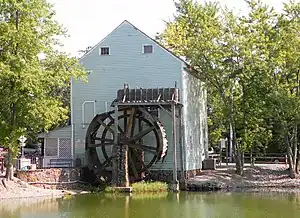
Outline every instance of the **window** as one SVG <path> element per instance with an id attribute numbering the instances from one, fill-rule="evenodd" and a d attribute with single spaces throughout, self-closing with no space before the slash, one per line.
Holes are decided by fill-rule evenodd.
<path id="1" fill-rule="evenodd" d="M 46 138 L 45 151 L 45 156 L 57 156 L 58 154 L 58 139 L 56 138 Z"/>
<path id="2" fill-rule="evenodd" d="M 109 47 L 100 47 L 100 55 L 110 55 L 110 51 Z"/>
<path id="3" fill-rule="evenodd" d="M 151 45 L 143 45 L 143 53 L 148 54 L 149 53 L 153 53 L 153 46 Z"/>

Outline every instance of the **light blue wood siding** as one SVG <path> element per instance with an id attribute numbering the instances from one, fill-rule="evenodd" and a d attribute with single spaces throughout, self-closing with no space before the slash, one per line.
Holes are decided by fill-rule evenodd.
<path id="1" fill-rule="evenodd" d="M 207 151 L 208 144 L 207 125 L 207 118 L 206 95 L 206 90 L 204 89 L 204 85 L 201 81 L 190 74 L 183 70 L 182 73 L 182 84 L 183 94 L 182 99 L 183 105 L 183 113 L 184 139 L 185 155 L 184 154 L 185 162 L 185 169 L 187 170 L 202 169 L 202 162 L 205 157 L 205 151 Z"/>
<path id="2" fill-rule="evenodd" d="M 91 72 L 88 77 L 88 82 L 74 81 L 72 86 L 73 94 L 72 98 L 73 102 L 73 114 L 75 153 L 79 155 L 84 153 L 84 141 L 86 130 L 92 116 L 89 116 L 82 111 L 82 104 L 86 101 L 95 101 L 95 113 L 102 113 L 107 110 L 111 110 L 110 105 L 112 101 L 116 98 L 116 90 L 123 88 L 123 83 L 128 83 L 131 88 L 143 87 L 144 88 L 167 87 L 174 87 L 176 81 L 180 89 L 181 81 L 181 76 L 182 62 L 150 39 L 138 30 L 128 22 L 124 22 L 98 45 L 81 59 L 81 62 L 85 68 Z M 171 118 L 166 114 L 162 112 L 161 119 L 166 128 L 170 147 L 167 158 L 163 164 L 159 163 L 155 165 L 153 169 L 171 169 L 172 165 L 171 136 L 172 138 L 171 125 Z M 154 53 L 150 54 L 143 54 L 142 49 L 144 44 L 151 44 L 154 48 Z M 99 55 L 99 50 L 101 46 L 110 46 L 110 55 L 106 56 Z M 90 114 L 93 110 L 93 107 L 86 105 Z M 84 116 L 84 125 L 82 122 L 82 113 Z"/>

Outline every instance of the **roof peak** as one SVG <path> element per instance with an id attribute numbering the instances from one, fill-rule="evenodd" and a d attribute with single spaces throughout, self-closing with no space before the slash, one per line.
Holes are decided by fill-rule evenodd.
<path id="1" fill-rule="evenodd" d="M 170 50 L 165 47 L 157 41 L 148 35 L 133 24 L 126 19 L 125 19 L 105 37 L 98 43 L 90 49 L 90 51 L 83 55 L 80 59 L 84 58 L 87 54 L 98 46 L 101 42 L 115 31 L 121 26 L 125 23 L 127 23 L 133 27 L 142 34 L 146 37 L 153 41 L 156 44 L 162 48 L 171 55 L 180 61 L 186 64 L 186 65 L 190 65 L 187 62 L 180 57 L 175 54 Z"/>

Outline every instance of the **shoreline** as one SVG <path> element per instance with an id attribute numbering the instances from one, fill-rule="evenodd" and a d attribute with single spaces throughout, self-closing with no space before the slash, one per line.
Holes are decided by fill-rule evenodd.
<path id="1" fill-rule="evenodd" d="M 244 168 L 244 174 L 241 176 L 236 174 L 235 171 L 234 166 L 225 166 L 218 168 L 215 170 L 205 170 L 195 177 L 188 180 L 186 187 L 188 191 L 217 191 L 221 190 L 228 191 L 256 189 L 261 189 L 259 190 L 268 189 L 298 189 L 300 186 L 300 174 L 294 179 L 289 178 L 287 166 L 278 164 L 263 164 L 261 165 L 257 165 L 253 167 L 249 166 Z"/>
<path id="2" fill-rule="evenodd" d="M 233 166 L 229 166 L 221 167 L 215 170 L 204 170 L 198 175 L 186 181 L 186 185 L 183 191 L 192 192 L 264 192 L 268 191 L 273 192 L 300 192 L 300 175 L 297 175 L 296 179 L 290 179 L 288 175 L 287 167 L 283 165 L 270 164 L 268 165 L 264 165 L 252 167 L 245 167 L 244 175 L 242 176 L 235 174 Z M 6 181 L 3 176 L 0 176 L 0 201 L 8 199 L 44 198 L 58 198 L 75 195 L 92 193 L 91 189 L 87 191 L 80 189 L 47 189 L 38 187 L 14 177 L 12 181 Z"/>

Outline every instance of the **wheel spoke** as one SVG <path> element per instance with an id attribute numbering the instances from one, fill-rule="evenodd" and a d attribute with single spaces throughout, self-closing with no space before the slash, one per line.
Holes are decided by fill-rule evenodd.
<path id="1" fill-rule="evenodd" d="M 124 132 L 125 132 L 125 137 L 128 137 L 134 134 L 131 132 L 134 130 L 134 126 L 135 120 L 136 109 L 134 107 L 130 112 L 128 120 L 128 123 L 127 120 L 127 116 L 124 117 L 124 124 L 126 120 L 126 128 Z"/>
<path id="2" fill-rule="evenodd" d="M 100 147 L 104 146 L 113 145 L 113 140 L 110 141 L 112 142 L 105 142 L 101 143 L 89 144 L 90 149 L 91 148 Z"/>
<path id="3" fill-rule="evenodd" d="M 142 131 L 137 134 L 129 139 L 128 141 L 130 142 L 134 142 L 139 140 L 142 139 L 142 138 L 156 128 L 153 126 L 149 127 L 149 128 Z"/>
<path id="4" fill-rule="evenodd" d="M 136 118 L 136 114 L 137 110 L 135 109 L 133 109 L 132 112 L 133 113 L 132 118 L 132 124 L 130 133 L 130 137 L 133 137 L 135 130 L 134 132 L 135 128 Z"/>
<path id="5" fill-rule="evenodd" d="M 124 132 L 122 128 L 118 125 L 118 129 L 121 134 L 124 134 Z"/>
<path id="6" fill-rule="evenodd" d="M 136 149 L 142 151 L 148 152 L 153 154 L 155 155 L 157 154 L 156 149 L 156 148 L 149 146 L 147 146 L 142 144 L 138 144 L 134 143 L 136 144 L 129 144 L 128 146 L 131 148 Z"/>
<path id="7" fill-rule="evenodd" d="M 97 121 L 106 129 L 112 133 L 113 134 L 114 134 L 114 130 L 111 128 L 112 127 L 108 125 L 103 122 L 102 120 L 98 119 Z"/>

